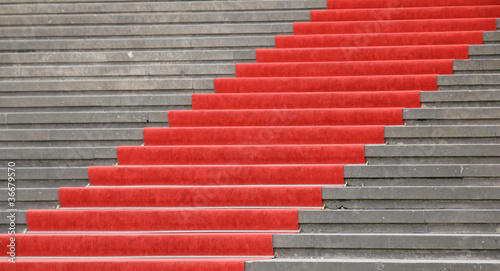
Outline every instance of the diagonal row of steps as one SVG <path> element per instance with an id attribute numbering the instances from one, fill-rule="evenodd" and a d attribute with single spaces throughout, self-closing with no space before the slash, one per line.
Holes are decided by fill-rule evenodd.
<path id="1" fill-rule="evenodd" d="M 112 165 L 116 163 L 116 145 L 141 145 L 143 141 L 142 127 L 168 127 L 168 111 L 191 109 L 191 92 L 213 92 L 213 77 L 234 76 L 234 63 L 255 61 L 254 48 L 273 46 L 275 33 L 292 33 L 292 22 L 309 20 L 309 9 L 325 8 L 325 1 L 157 1 L 146 2 L 130 1 L 29 1 L 17 0 L 0 2 L 0 147 L 1 173 L 6 177 L 6 162 L 15 161 L 17 166 L 18 202 L 17 232 L 26 230 L 25 209 L 58 208 L 57 188 L 63 186 L 85 186 L 89 182 L 86 168 L 90 165 Z M 9 222 L 6 215 L 2 215 L 0 221 L 1 232 L 7 232 Z M 2 214 L 7 213 L 5 205 L 1 209 Z M 7 193 L 2 193 L 1 197 L 7 197 Z"/>
<path id="2" fill-rule="evenodd" d="M 344 188 L 323 188 L 322 197 L 327 211 L 299 211 L 299 222 L 302 235 L 274 235 L 273 242 L 276 259 L 272 260 L 247 262 L 244 270 L 323 270 L 327 269 L 344 270 L 404 270 L 471 270 L 475 269 L 496 270 L 500 265 L 498 254 L 498 228 L 500 219 L 498 189 L 500 177 L 499 161 L 495 159 L 499 142 L 498 133 L 498 98 L 500 93 L 494 53 L 480 61 L 456 61 L 453 68 L 458 71 L 458 75 L 437 76 L 438 93 L 422 92 L 420 96 L 423 109 L 404 109 L 403 114 L 406 127 L 385 127 L 384 133 L 387 145 L 365 145 L 365 155 L 368 165 L 350 165 L 344 167 L 344 177 L 348 186 Z M 339 4 L 354 5 L 376 5 L 385 1 L 328 1 L 330 6 Z M 320 36 L 310 36 L 320 43 Z M 490 50 L 497 46 L 484 46 Z M 403 5 L 411 2 L 401 1 Z"/>
<path id="3" fill-rule="evenodd" d="M 468 193 L 486 194 L 480 200 L 498 201 L 495 187 L 452 189 L 445 186 L 438 189 L 425 187 L 417 188 L 393 188 L 376 187 L 371 193 L 363 188 L 335 188 L 306 185 L 299 180 L 299 186 L 289 184 L 287 176 L 299 172 L 312 179 L 314 184 L 327 184 L 313 177 L 332 171 L 342 178 L 333 180 L 327 175 L 326 179 L 330 184 L 343 182 L 343 163 L 360 162 L 358 151 L 365 159 L 363 152 L 371 147 L 339 142 L 319 145 L 321 138 L 314 144 L 279 144 L 281 136 L 271 144 L 249 145 L 244 141 L 235 146 L 217 143 L 221 130 L 208 140 L 201 138 L 187 139 L 183 130 L 153 129 L 148 136 L 165 137 L 178 137 L 178 146 L 167 145 L 138 147 L 119 147 L 118 152 L 119 167 L 102 167 L 90 169 L 98 183 L 110 185 L 84 188 L 61 188 L 59 192 L 63 209 L 55 211 L 29 211 L 27 215 L 29 227 L 37 231 L 22 236 L 22 242 L 37 242 L 38 249 L 26 250 L 24 256 L 87 256 L 86 263 L 95 263 L 95 256 L 146 256 L 151 255 L 172 256 L 269 256 L 269 234 L 238 234 L 246 229 L 293 230 L 295 222 L 280 217 L 287 213 L 302 217 L 304 207 L 320 207 L 324 202 L 327 208 L 345 208 L 336 205 L 336 201 L 354 200 L 348 208 L 372 206 L 370 200 L 386 197 L 377 207 L 383 209 L 391 208 L 394 194 L 413 195 L 410 199 L 422 200 L 436 200 L 444 193 L 459 204 L 476 199 Z M 400 75 L 375 78 L 364 76 L 353 78 L 288 78 L 294 85 L 278 78 L 255 78 L 215 79 L 215 96 L 223 99 L 210 105 L 210 98 L 193 100 L 193 112 L 169 111 L 170 125 L 176 127 L 191 127 L 200 133 L 206 130 L 197 127 L 223 127 L 227 131 L 264 127 L 257 136 L 268 140 L 275 136 L 273 129 L 285 128 L 287 134 L 295 131 L 293 125 L 306 131 L 309 125 L 381 125 L 403 124 L 402 108 L 316 108 L 318 96 L 304 102 L 290 94 L 263 97 L 261 92 L 331 92 L 333 82 L 344 86 L 344 91 L 357 91 L 350 82 L 356 80 L 366 87 L 386 79 L 413 79 L 398 86 L 433 86 L 423 90 L 436 90 L 436 74 L 426 76 Z M 275 257 L 338 257 L 365 258 L 360 264 L 377 265 L 370 258 L 391 257 L 396 265 L 404 264 L 404 258 L 431 257 L 442 261 L 425 260 L 409 262 L 420 267 L 447 264 L 461 268 L 468 268 L 478 264 L 482 267 L 496 266 L 497 234 L 430 233 L 349 233 L 349 228 L 342 228 L 348 232 L 321 234 L 278 234 L 271 237 Z M 277 270 L 304 268 L 317 268 L 317 264 L 335 264 L 335 261 L 299 260 L 302 264 L 286 265 L 287 261 L 249 262 L 245 264 L 248 269 Z M 277 229 L 272 222 L 260 223 L 268 217 L 263 212 L 249 213 L 246 208 L 264 207 L 281 208 L 288 206 L 296 209 L 277 209 L 267 210 L 281 223 Z M 228 230 L 232 232 L 202 234 L 207 228 L 198 221 L 200 213 L 191 213 L 198 209 L 205 211 L 201 217 L 225 217 L 207 225 L 213 230 Z M 60 250 L 56 244 L 76 241 L 87 245 L 85 250 L 75 249 L 68 252 Z M 242 109 L 248 102 L 249 97 L 276 100 L 268 105 L 250 104 L 251 108 Z M 153 244 L 155 249 L 133 248 L 122 244 L 138 239 L 142 243 Z M 233 223 L 235 213 L 255 221 L 253 225 Z M 286 181 L 278 187 L 271 183 L 255 181 L 255 176 Z M 175 232 L 180 229 L 199 232 L 195 235 Z M 146 178 L 152 184 L 161 186 L 148 187 L 141 181 Z M 230 132 L 227 138 L 234 138 L 243 132 Z M 176 213 L 171 210 L 174 206 L 187 209 Z M 495 218 L 483 220 L 485 224 L 495 224 Z M 321 213 L 334 211 L 319 211 L 316 219 L 325 219 Z M 251 186 L 239 186 L 240 180 L 244 180 Z M 307 100 L 317 94 L 303 93 Z M 220 93 L 238 93 L 236 98 Z M 217 108 L 231 103 L 235 108 Z M 128 261 L 119 261 L 115 266 L 125 265 Z M 158 242 L 168 242 L 173 246 L 163 246 Z M 116 247 L 123 248 L 116 253 L 110 251 Z M 221 263 L 225 260 L 212 258 L 213 262 Z M 322 156 L 330 153 L 330 162 Z M 322 161 L 327 163 L 324 167 L 316 164 Z M 166 231 L 172 234 L 164 235 L 157 232 Z M 269 166 L 273 161 L 282 165 Z M 273 109 L 276 103 L 284 107 Z M 471 106 L 470 111 L 477 112 L 477 108 Z M 471 213 L 465 213 L 467 217 L 475 218 Z M 205 108 L 199 107 L 209 100 Z M 136 232 L 141 229 L 154 231 Z M 399 93 L 387 99 L 395 99 Z M 348 259 L 341 264 L 349 265 Z M 255 249 L 247 250 L 249 244 Z M 227 183 L 221 186 L 220 179 Z M 302 103 L 304 107 L 293 107 Z M 428 212 L 421 216 L 431 216 Z M 285 222 L 293 226 L 286 227 Z M 129 182 L 123 183 L 125 177 Z M 227 243 L 229 237 L 233 242 Z"/>

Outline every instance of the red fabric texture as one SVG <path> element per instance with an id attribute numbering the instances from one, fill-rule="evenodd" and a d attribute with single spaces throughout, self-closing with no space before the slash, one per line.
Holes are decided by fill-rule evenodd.
<path id="1" fill-rule="evenodd" d="M 453 31 L 472 31 L 476 30 L 487 31 L 496 31 L 496 18 L 474 18 L 470 19 L 446 19 L 424 20 L 398 20 L 392 21 L 388 20 L 380 21 L 364 21 L 342 22 L 302 22 L 293 24 L 293 31 L 295 35 L 314 34 L 343 34 L 366 33 L 414 32 L 430 32 Z"/>
<path id="2" fill-rule="evenodd" d="M 312 126 L 301 126 L 293 127 L 206 127 L 184 128 L 144 128 L 144 141 L 146 146 L 161 145 L 240 145 L 305 144 L 345 144 L 384 143 L 383 126 L 326 126 L 322 127 Z"/>
<path id="3" fill-rule="evenodd" d="M 256 56 L 257 63 L 282 62 L 322 62 L 345 61 L 368 61 L 391 60 L 405 60 L 428 59 L 468 59 L 468 45 L 441 45 L 439 46 L 400 46 L 378 47 L 356 47 L 334 48 L 307 48 L 285 49 L 256 49 Z"/>
<path id="4" fill-rule="evenodd" d="M 244 63 L 236 64 L 236 77 L 240 78 L 247 77 L 306 77 L 339 76 L 353 76 L 376 75 L 399 75 L 422 74 L 453 74 L 452 60 L 444 60 L 439 60 L 380 61 L 331 62 L 318 62 L 296 63 Z"/>
<path id="5" fill-rule="evenodd" d="M 390 0 L 327 0 L 327 9 L 355 9 L 362 8 L 360 9 L 373 8 L 387 8 L 410 7 L 426 7 L 449 6 L 464 6 L 487 5 L 497 5 L 499 0 L 438 0 L 440 1 L 432 0 L 396 0 L 398 1 Z"/>
<path id="6" fill-rule="evenodd" d="M 372 92 L 333 92 L 329 93 L 325 92 L 309 93 L 264 93 L 220 94 L 192 94 L 192 105 L 194 110 L 209 110 L 214 109 L 218 110 L 239 109 L 296 109 L 319 108 L 371 108 L 394 107 L 400 107 L 413 108 L 420 107 L 420 91 L 395 91 L 379 92 L 376 91 Z"/>
<path id="7" fill-rule="evenodd" d="M 263 207 L 322 207 L 321 187 L 317 186 L 199 186 L 186 186 L 184 187 L 136 187 L 132 188 L 124 187 L 89 187 L 85 188 L 75 187 L 64 187 L 59 189 L 59 198 L 61 206 L 66 208 L 71 207 L 235 207 L 247 206 L 252 207 L 256 206 Z"/>
<path id="8" fill-rule="evenodd" d="M 245 185 L 274 184 L 278 185 L 293 184 L 343 184 L 343 165 L 214 165 L 207 166 L 201 165 L 194 166 L 143 166 L 139 167 L 131 166 L 123 166 L 109 167 L 105 166 L 89 167 L 88 172 L 89 180 L 91 185 L 111 185 L 115 186 L 130 185 Z M 383 128 L 380 128 L 381 132 L 377 134 L 383 141 Z"/>
<path id="9" fill-rule="evenodd" d="M 366 21 L 389 20 L 402 20 L 425 19 L 437 19 L 460 18 L 495 18 L 500 17 L 500 7 L 497 2 L 497 5 L 481 6 L 461 6 L 433 7 L 391 8 L 379 9 L 381 8 L 371 9 L 349 9 L 327 10 L 312 10 L 310 13 L 310 19 L 312 22 L 325 21 Z"/>
<path id="10" fill-rule="evenodd" d="M 215 93 L 250 93 L 273 92 L 339 92 L 362 91 L 384 91 L 407 90 L 437 90 L 437 86 L 436 75 L 385 75 L 381 76 L 349 76 L 327 77 L 279 77 L 257 78 L 216 78 L 214 81 Z"/>
<path id="11" fill-rule="evenodd" d="M 297 210 L 291 209 L 246 209 L 242 210 L 236 209 L 196 209 L 138 210 L 109 210 L 105 209 L 97 210 L 28 210 L 26 216 L 31 231 L 227 231 L 250 230 L 298 230 L 297 215 Z M 85 221 L 85 223 L 75 223 L 75 221 Z M 316 199 L 319 195 L 311 195 Z"/>
<path id="12" fill-rule="evenodd" d="M 363 145 L 235 145 L 229 146 L 166 146 L 130 147 L 122 146 L 117 148 L 118 163 L 121 165 L 177 165 L 226 164 L 326 164 L 365 163 L 364 156 Z"/>
<path id="13" fill-rule="evenodd" d="M 122 233 L 120 234 L 24 234 L 16 235 L 16 257 L 39 256 L 78 256 L 82 257 L 91 256 L 210 256 L 273 256 L 272 241 L 272 234 L 265 233 L 247 234 L 202 234 L 132 234 Z M 0 243 L 4 244 L 10 239 L 9 235 L 0 235 Z M 7 256 L 7 246 L 2 246 L 1 253 Z"/>
<path id="14" fill-rule="evenodd" d="M 75 258 L 69 259 L 31 259 L 17 258 L 15 265 L 6 260 L 0 262 L 0 270 L 27 271 L 66 271 L 70 270 L 87 271 L 105 270 L 108 271 L 135 271 L 139 270 L 150 271 L 164 270 L 187 271 L 197 271 L 201 270 L 208 271 L 244 271 L 244 261 L 264 259 L 265 258 L 241 258 L 208 258 L 172 259 L 165 258 L 149 259 L 114 259 L 110 258 L 106 259 L 93 258 L 79 259 Z"/>
<path id="15" fill-rule="evenodd" d="M 171 127 L 203 127 L 226 126 L 307 126 L 356 125 L 403 125 L 402 108 L 368 108 L 366 109 L 301 109 L 279 110 L 205 110 L 189 111 L 169 111 L 168 114 L 169 123 Z"/>
<path id="16" fill-rule="evenodd" d="M 357 47 L 380 46 L 402 46 L 425 45 L 440 45 L 463 44 L 483 44 L 483 31 L 461 31 L 459 32 L 424 32 L 402 33 L 374 33 L 352 34 L 335 34 L 313 35 L 303 35 L 275 36 L 275 48 L 303 48 L 326 47 Z"/>

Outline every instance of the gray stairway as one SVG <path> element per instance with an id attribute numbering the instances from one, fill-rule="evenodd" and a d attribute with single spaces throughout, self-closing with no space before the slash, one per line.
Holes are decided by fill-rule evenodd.
<path id="1" fill-rule="evenodd" d="M 187 110 L 191 108 L 191 93 L 213 93 L 213 77 L 234 77 L 234 63 L 255 62 L 254 48 L 273 47 L 275 34 L 292 34 L 292 22 L 309 21 L 309 10 L 326 8 L 325 1 L 251 1 L 245 0 L 223 1 L 87 1 L 17 0 L 0 2 L 0 174 L 7 177 L 6 166 L 9 161 L 16 162 L 18 215 L 16 230 L 21 232 L 26 229 L 24 213 L 26 209 L 58 208 L 57 188 L 63 186 L 84 186 L 88 184 L 87 167 L 93 165 L 112 165 L 116 163 L 116 145 L 142 145 L 142 127 L 168 127 L 168 110 Z M 1 177 L 0 200 L 7 202 L 7 181 Z M 7 230 L 7 215 L 0 214 L 0 233 Z M 7 204 L 0 206 L 0 212 L 6 213 Z"/>

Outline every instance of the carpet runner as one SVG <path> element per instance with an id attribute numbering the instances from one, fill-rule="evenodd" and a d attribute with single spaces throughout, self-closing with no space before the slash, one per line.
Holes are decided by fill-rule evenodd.
<path id="1" fill-rule="evenodd" d="M 297 210 L 308 208 L 322 209 L 321 186 L 343 184 L 343 164 L 365 163 L 363 144 L 383 143 L 383 125 L 403 125 L 402 108 L 420 107 L 419 92 L 437 90 L 436 74 L 452 74 L 452 59 L 468 59 L 468 44 L 482 44 L 482 31 L 495 31 L 500 9 L 497 0 L 401 0 L 396 2 L 388 0 L 328 0 L 328 10 L 311 11 L 311 22 L 294 23 L 294 36 L 276 36 L 276 49 L 256 49 L 256 64 L 236 64 L 236 78 L 215 78 L 215 94 L 192 94 L 193 111 L 169 111 L 169 128 L 144 128 L 145 146 L 118 146 L 118 167 L 89 167 L 90 188 L 60 188 L 59 195 L 61 210 L 31 210 L 27 212 L 28 233 L 17 237 L 18 256 L 69 257 L 49 259 L 19 259 L 16 270 L 30 270 L 34 265 L 39 270 L 91 270 L 100 269 L 123 270 L 159 270 L 243 270 L 244 261 L 273 257 L 272 235 L 282 232 L 298 232 Z M 95 257 L 132 257 L 138 258 L 114 258 L 104 259 Z M 8 236 L 2 235 L 0 241 L 7 242 Z"/>

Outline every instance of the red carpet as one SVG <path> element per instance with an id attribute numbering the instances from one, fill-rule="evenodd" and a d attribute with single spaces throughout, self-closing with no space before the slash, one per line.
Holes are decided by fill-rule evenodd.
<path id="1" fill-rule="evenodd" d="M 236 64 L 236 77 L 310 77 L 333 76 L 352 76 L 375 75 L 398 75 L 421 74 L 453 74 L 452 60 L 415 60 L 411 61 L 369 61 L 365 62 L 361 61 L 351 62 L 325 62 L 293 63 L 280 63 Z"/>
<path id="2" fill-rule="evenodd" d="M 320 108 L 372 108 L 395 107 L 420 107 L 419 91 L 394 91 L 380 92 L 375 91 L 371 92 L 336 92 L 288 93 L 278 93 L 222 94 L 218 95 L 208 94 L 192 94 L 192 101 L 193 110 L 207 110 L 214 109 L 218 110 L 241 109 L 297 109 Z"/>
<path id="3" fill-rule="evenodd" d="M 259 209 L 221 209 L 176 209 L 144 210 L 138 211 L 130 209 L 111 210 L 103 209 L 97 210 L 91 209 L 83 210 L 29 210 L 29 221 L 31 230 L 36 231 L 221 231 L 256 230 L 283 230 L 298 231 L 297 216 L 297 210 L 291 209 Z M 65 191 L 60 191 L 66 198 L 76 193 Z M 312 195 L 321 206 L 321 194 Z M 86 221 L 86 223 L 74 223 L 74 221 Z"/>
<path id="4" fill-rule="evenodd" d="M 426 45 L 439 45 L 462 44 L 483 44 L 483 31 L 461 31 L 459 32 L 424 32 L 402 33 L 384 33 L 342 34 L 308 35 L 275 36 L 275 44 L 276 48 L 302 48 L 325 47 L 357 47 L 380 46 L 403 46 Z"/>
<path id="5" fill-rule="evenodd" d="M 293 207 L 322 207 L 321 187 L 317 186 L 186 186 L 184 187 L 135 187 L 131 189 L 127 187 L 106 187 L 72 188 L 68 187 L 59 189 L 59 199 L 62 207 L 185 207 L 228 207 L 245 206 L 276 207 L 280 206 Z"/>
<path id="6" fill-rule="evenodd" d="M 327 0 L 327 9 L 347 9 L 370 8 L 382 8 L 417 7 L 426 7 L 449 6 L 464 6 L 487 5 L 494 5 L 498 4 L 498 0 L 430 0 L 396 0 L 398 1 L 390 0 Z"/>
<path id="7" fill-rule="evenodd" d="M 323 62 L 346 61 L 370 61 L 393 60 L 441 59 L 468 59 L 468 45 L 449 45 L 431 46 L 426 45 L 422 46 L 400 46 L 378 47 L 354 47 L 332 48 L 306 48 L 284 49 L 256 49 L 256 63 L 282 62 L 286 63 L 291 62 Z"/>
<path id="8" fill-rule="evenodd" d="M 168 146 L 130 147 L 122 146 L 117 148 L 118 163 L 121 165 L 205 165 L 209 164 L 213 165 L 220 164 L 334 164 L 357 163 L 364 163 L 364 154 L 363 149 L 364 145 L 235 145 L 237 146 L 228 145 L 226 146 Z"/>
<path id="9" fill-rule="evenodd" d="M 403 125 L 402 108 L 377 108 L 361 109 L 357 108 L 355 109 L 300 109 L 278 110 L 208 110 L 186 111 L 170 111 L 168 114 L 169 123 L 171 127 L 202 127 L 225 126 L 307 126 L 356 125 Z"/>
<path id="10" fill-rule="evenodd" d="M 500 13 L 500 2 L 496 5 L 484 6 L 462 6 L 457 7 L 453 6 L 445 7 L 394 8 L 378 9 L 359 9 L 319 10 L 314 10 L 310 12 L 310 19 L 312 22 L 325 21 L 366 21 L 389 20 L 402 20 L 425 19 L 429 19 L 466 18 L 496 18 Z"/>
<path id="11" fill-rule="evenodd" d="M 388 76 L 360 76 L 316 77 L 285 77 L 263 78 L 216 78 L 214 82 L 216 93 L 250 93 L 273 92 L 339 92 L 362 91 L 385 91 L 408 90 L 437 90 L 436 75 L 392 75 Z"/>
<path id="12" fill-rule="evenodd" d="M 244 271 L 244 261 L 264 259 L 262 258 L 207 258 L 171 259 L 166 258 L 146 259 L 136 259 L 132 258 L 126 259 L 104 259 L 100 258 L 82 259 L 75 258 L 71 259 L 21 259 L 16 259 L 15 271 L 31 271 L 35 270 L 66 271 L 70 270 L 87 271 L 105 270 L 110 271 L 130 271 L 145 270 L 149 271 L 164 270 L 187 271 L 197 271 L 201 270 L 208 271 Z M 11 270 L 13 264 L 3 260 L 0 264 L 0 270 Z"/>
<path id="13" fill-rule="evenodd" d="M 16 251 L 18 257 L 37 256 L 69 256 L 73 257 L 106 256 L 212 256 L 273 256 L 272 241 L 272 234 L 266 233 L 242 233 L 224 234 L 220 233 L 170 234 L 109 233 L 107 234 L 22 234 L 16 236 Z M 1 235 L 0 240 L 2 244 L 6 243 L 9 237 L 8 235 Z M 7 246 L 2 246 L 2 254 L 6 255 Z"/>
<path id="14" fill-rule="evenodd" d="M 196 166 L 146 166 L 90 167 L 88 171 L 90 184 L 92 185 L 110 185 L 114 186 L 131 185 L 265 185 L 308 184 L 343 184 L 343 165 L 220 165 L 214 166 L 198 165 Z"/>
<path id="15" fill-rule="evenodd" d="M 364 144 L 384 144 L 384 125 L 403 125 L 403 109 L 420 107 L 420 91 L 437 91 L 436 75 L 452 73 L 452 60 L 468 58 L 468 45 L 482 43 L 483 31 L 496 31 L 496 18 L 500 16 L 500 3 L 496 0 L 328 0 L 328 10 L 311 11 L 311 22 L 293 23 L 293 36 L 275 36 L 276 48 L 255 50 L 256 63 L 236 64 L 236 78 L 218 78 L 214 80 L 215 94 L 192 94 L 192 110 L 167 112 L 169 127 L 143 129 L 145 146 L 122 146 L 117 149 L 119 166 L 101 166 L 88 168 L 90 187 L 59 188 L 60 210 L 31 210 L 26 213 L 29 230 L 39 232 L 15 236 L 17 256 L 87 257 L 91 258 L 34 260 L 18 258 L 17 270 L 236 270 L 243 271 L 245 259 L 273 256 L 272 233 L 299 231 L 297 211 L 304 208 L 322 209 L 321 185 L 344 185 L 343 168 L 344 164 L 365 163 Z M 100 259 L 99 256 L 138 257 Z M 0 242 L 7 243 L 8 235 L 0 235 Z M 5 262 L 0 264 L 0 269 L 8 268 Z M 164 258 L 176 256 L 189 256 L 185 258 Z M 199 256 L 217 256 L 203 259 Z"/>
<path id="16" fill-rule="evenodd" d="M 496 18 L 473 18 L 471 19 L 445 19 L 423 20 L 400 20 L 392 21 L 388 20 L 378 21 L 365 21 L 343 22 L 315 22 L 293 23 L 293 30 L 295 35 L 314 34 L 344 34 L 367 33 L 424 32 L 459 31 L 472 31 L 476 30 L 491 31 L 496 31 Z"/>

